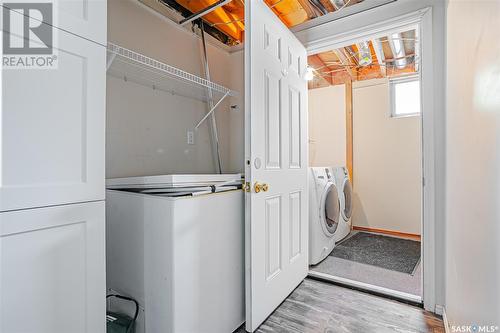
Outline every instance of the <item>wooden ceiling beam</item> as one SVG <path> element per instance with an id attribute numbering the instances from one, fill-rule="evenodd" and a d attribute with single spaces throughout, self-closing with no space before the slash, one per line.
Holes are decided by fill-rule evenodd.
<path id="1" fill-rule="evenodd" d="M 355 65 L 351 62 L 350 57 L 348 57 L 344 52 L 344 48 L 340 49 L 334 50 L 334 52 L 342 64 L 346 66 L 345 68 L 346 72 L 350 75 L 351 79 L 356 80 L 357 76 L 357 74 L 356 70 L 349 66 Z"/>
<path id="2" fill-rule="evenodd" d="M 335 11 L 335 8 L 330 0 L 319 0 L 322 5 L 330 12 L 331 12 Z"/>
<path id="3" fill-rule="evenodd" d="M 321 59 L 318 55 L 312 55 L 308 57 L 308 65 L 312 67 L 314 69 L 315 79 L 319 80 L 321 82 L 315 82 L 317 83 L 312 82 L 309 87 L 312 88 L 322 86 L 328 86 L 333 84 L 332 77 L 331 73 L 327 75 L 322 75 L 322 72 L 330 70 L 329 69 L 329 68 Z"/>
<path id="4" fill-rule="evenodd" d="M 332 73 L 332 85 L 336 85 L 345 84 L 348 82 L 351 82 L 352 80 L 351 76 L 345 71 L 342 71 L 338 72 Z"/>

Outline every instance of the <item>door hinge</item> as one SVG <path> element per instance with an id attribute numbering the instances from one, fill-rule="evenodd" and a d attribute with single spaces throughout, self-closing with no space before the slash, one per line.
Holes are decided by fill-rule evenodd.
<path id="1" fill-rule="evenodd" d="M 251 191 L 251 187 L 250 182 L 244 182 L 244 184 L 242 188 L 243 191 L 245 192 L 249 192 Z"/>

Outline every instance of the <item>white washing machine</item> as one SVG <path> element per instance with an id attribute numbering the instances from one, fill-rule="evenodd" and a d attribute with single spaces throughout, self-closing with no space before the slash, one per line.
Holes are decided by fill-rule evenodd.
<path id="1" fill-rule="evenodd" d="M 351 214 L 352 216 L 352 187 L 348 171 L 346 167 L 334 167 L 330 169 L 332 173 L 335 177 L 338 190 L 338 195 L 340 202 L 340 214 L 341 218 L 336 232 L 334 238 L 336 243 L 340 241 L 349 235 L 352 229 Z"/>
<path id="2" fill-rule="evenodd" d="M 309 185 L 310 204 L 309 213 L 309 264 L 314 265 L 319 263 L 329 255 L 335 246 L 335 235 L 338 229 L 341 219 L 340 212 L 340 202 L 335 177 L 330 168 L 326 167 L 314 167 L 310 168 Z"/>

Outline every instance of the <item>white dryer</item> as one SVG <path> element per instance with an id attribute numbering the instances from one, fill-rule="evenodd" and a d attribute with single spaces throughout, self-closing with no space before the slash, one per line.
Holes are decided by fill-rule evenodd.
<path id="1" fill-rule="evenodd" d="M 341 217 L 337 230 L 334 237 L 336 243 L 343 239 L 349 235 L 352 229 L 351 214 L 352 216 L 352 187 L 348 172 L 346 167 L 332 167 L 331 171 L 335 178 L 338 190 L 338 195 L 340 202 L 340 213 Z"/>
<path id="2" fill-rule="evenodd" d="M 341 220 L 340 211 L 340 203 L 335 178 L 329 167 L 314 167 L 310 168 L 309 185 L 310 204 L 309 213 L 309 264 L 314 265 L 319 263 L 329 255 L 335 246 L 335 240 L 334 236 L 336 233 Z"/>

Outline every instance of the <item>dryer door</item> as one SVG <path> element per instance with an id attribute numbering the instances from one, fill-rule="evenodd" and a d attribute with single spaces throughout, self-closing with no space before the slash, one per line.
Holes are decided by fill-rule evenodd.
<path id="1" fill-rule="evenodd" d="M 325 233 L 329 236 L 333 235 L 337 229 L 340 218 L 340 202 L 337 188 L 335 184 L 330 182 L 325 188 L 324 197 L 324 201 L 321 209 L 323 209 L 322 215 L 323 229 Z"/>
<path id="2" fill-rule="evenodd" d="M 342 215 L 344 219 L 346 221 L 350 219 L 352 214 L 352 186 L 349 179 L 347 178 L 346 178 L 343 183 L 343 191 L 342 189 L 344 203 L 342 211 Z"/>

